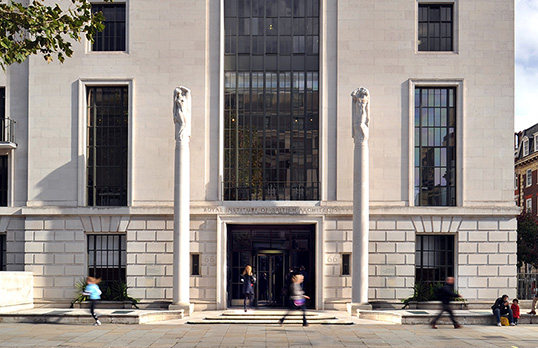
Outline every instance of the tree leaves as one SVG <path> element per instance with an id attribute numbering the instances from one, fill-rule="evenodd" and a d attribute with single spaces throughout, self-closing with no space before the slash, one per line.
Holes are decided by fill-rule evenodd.
<path id="1" fill-rule="evenodd" d="M 535 218 L 532 214 L 524 211 L 517 217 L 517 251 L 518 265 L 529 264 L 535 267 L 538 267 L 538 224 Z"/>
<path id="2" fill-rule="evenodd" d="M 15 63 L 22 63 L 29 55 L 42 54 L 45 61 L 51 63 L 54 59 L 53 55 L 62 63 L 66 57 L 71 57 L 73 53 L 71 40 L 81 41 L 82 35 L 93 42 L 94 34 L 104 29 L 102 12 L 92 14 L 90 0 L 71 0 L 72 4 L 68 9 L 62 9 L 57 3 L 53 6 L 44 5 L 42 1 L 35 0 L 28 5 L 13 2 L 8 4 L 0 3 L 0 65 L 4 71 L 8 65 Z M 114 0 L 103 0 L 109 2 Z"/>

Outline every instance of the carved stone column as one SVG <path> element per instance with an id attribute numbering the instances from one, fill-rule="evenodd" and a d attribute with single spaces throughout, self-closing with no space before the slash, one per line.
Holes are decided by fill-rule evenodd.
<path id="1" fill-rule="evenodd" d="M 369 146 L 368 142 L 369 136 L 370 107 L 369 92 L 366 88 L 360 87 L 352 92 L 352 135 L 354 139 L 354 161 L 353 184 L 353 221 L 352 288 L 352 301 L 347 308 L 351 315 L 357 315 L 357 309 L 372 309 L 368 302 L 368 281 L 369 253 L 368 249 L 369 237 Z"/>
<path id="2" fill-rule="evenodd" d="M 174 224 L 173 247 L 173 302 L 169 309 L 185 309 L 185 315 L 191 315 L 193 306 L 190 302 L 190 296 L 189 292 L 190 278 L 189 266 L 190 262 L 190 149 L 191 123 L 191 91 L 185 87 L 179 87 L 174 90 L 174 105 L 173 112 L 175 127 L 175 139 L 174 194 Z"/>

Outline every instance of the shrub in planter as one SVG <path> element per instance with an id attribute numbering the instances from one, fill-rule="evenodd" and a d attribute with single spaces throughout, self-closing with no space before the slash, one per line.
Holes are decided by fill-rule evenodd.
<path id="1" fill-rule="evenodd" d="M 104 283 L 101 287 L 102 294 L 101 295 L 101 300 L 106 301 L 126 301 L 130 302 L 136 308 L 140 308 L 136 305 L 139 303 L 139 300 L 128 295 L 128 291 L 129 287 L 126 282 L 122 281 L 114 281 L 112 282 Z M 75 303 L 81 303 L 88 300 L 89 296 L 82 295 L 87 284 L 86 278 L 82 278 L 75 283 L 76 292 L 76 296 L 71 302 L 70 308 L 74 308 L 73 307 Z"/>
<path id="2" fill-rule="evenodd" d="M 401 300 L 404 305 L 402 308 L 403 309 L 407 308 L 411 302 L 439 301 L 438 295 L 439 291 L 443 284 L 439 282 L 435 283 L 415 282 L 413 289 L 413 296 L 405 299 Z M 466 302 L 464 298 L 459 297 L 454 300 Z"/>

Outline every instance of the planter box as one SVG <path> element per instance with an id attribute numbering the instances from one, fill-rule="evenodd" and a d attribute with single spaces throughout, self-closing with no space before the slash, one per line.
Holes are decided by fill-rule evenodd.
<path id="1" fill-rule="evenodd" d="M 423 302 L 411 301 L 408 308 L 411 309 L 420 309 L 433 310 L 440 309 L 441 307 L 441 301 L 425 301 Z M 454 310 L 464 310 L 468 309 L 467 302 L 459 301 L 451 301 L 450 303 L 450 307 Z"/>
<path id="2" fill-rule="evenodd" d="M 97 308 L 106 309 L 131 309 L 134 307 L 131 301 L 98 301 L 97 306 Z M 88 301 L 83 301 L 85 302 L 77 303 L 73 304 L 73 308 L 80 308 L 89 309 L 90 307 L 90 302 Z"/>

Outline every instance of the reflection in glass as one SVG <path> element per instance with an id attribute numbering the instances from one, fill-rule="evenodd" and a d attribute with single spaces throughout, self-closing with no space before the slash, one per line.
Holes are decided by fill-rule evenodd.
<path id="1" fill-rule="evenodd" d="M 312 62 L 319 62 L 319 0 L 296 1 L 286 0 L 247 1 L 225 0 L 225 41 L 224 152 L 224 200 L 319 200 L 319 65 Z"/>
<path id="2" fill-rule="evenodd" d="M 455 194 L 455 149 L 456 143 L 455 124 L 456 120 L 455 109 L 455 88 L 438 87 L 434 88 L 427 88 L 417 87 L 415 91 L 415 158 L 414 162 L 415 168 L 415 204 L 427 206 L 452 206 L 456 205 Z"/>

